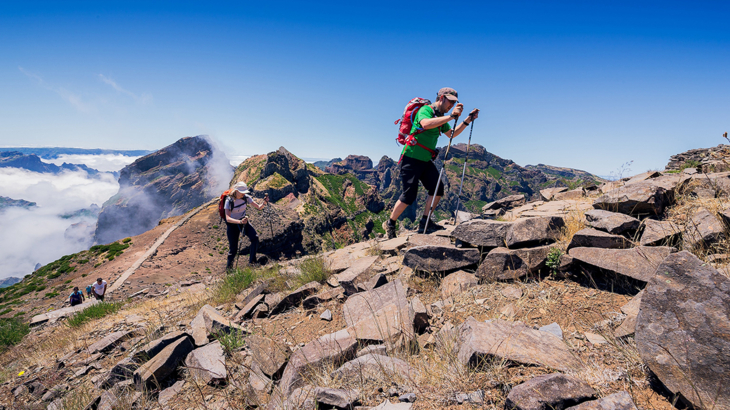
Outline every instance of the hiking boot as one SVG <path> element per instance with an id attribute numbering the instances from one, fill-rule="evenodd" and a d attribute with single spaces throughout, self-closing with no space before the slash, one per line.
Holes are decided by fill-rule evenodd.
<path id="1" fill-rule="evenodd" d="M 428 224 L 428 228 L 425 234 L 428 234 L 436 232 L 442 230 L 446 229 L 445 228 L 437 224 L 433 221 L 431 220 Z M 426 220 L 427 219 L 423 218 L 419 221 L 418 229 L 417 233 L 424 233 L 424 229 L 426 224 Z"/>
<path id="2" fill-rule="evenodd" d="M 396 237 L 396 230 L 395 225 L 391 225 L 388 220 L 387 220 L 383 222 L 382 226 L 386 233 L 387 239 L 392 239 Z"/>

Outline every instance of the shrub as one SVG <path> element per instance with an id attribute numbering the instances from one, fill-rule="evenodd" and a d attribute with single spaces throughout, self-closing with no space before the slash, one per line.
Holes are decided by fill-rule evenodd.
<path id="1" fill-rule="evenodd" d="M 68 325 L 72 327 L 78 327 L 87 322 L 93 319 L 97 319 L 113 313 L 119 310 L 123 306 L 123 302 L 102 302 L 88 307 L 72 316 L 68 320 Z"/>
<path id="2" fill-rule="evenodd" d="M 128 237 L 122 240 L 122 242 L 126 244 L 130 242 L 131 242 L 131 238 Z"/>
<path id="3" fill-rule="evenodd" d="M 554 247 L 549 250 L 549 252 L 547 256 L 546 265 L 549 269 L 552 275 L 557 275 L 560 263 L 560 259 L 563 253 L 562 249 Z"/>
<path id="4" fill-rule="evenodd" d="M 249 267 L 241 269 L 236 269 L 228 273 L 219 284 L 215 292 L 214 299 L 217 303 L 225 303 L 233 301 L 238 294 L 250 286 L 254 282 L 257 277 L 256 272 Z"/>
<path id="5" fill-rule="evenodd" d="M 22 340 L 24 336 L 28 334 L 30 330 L 28 325 L 16 318 L 11 318 L 9 319 L 0 319 L 0 347 L 6 347 L 18 344 Z"/>
<path id="6" fill-rule="evenodd" d="M 222 331 L 213 333 L 214 337 L 220 342 L 221 346 L 226 354 L 230 356 L 234 354 L 238 350 L 245 345 L 245 333 L 241 330 L 234 328 L 229 332 Z"/>
<path id="7" fill-rule="evenodd" d="M 45 294 L 46 299 L 47 298 L 50 298 L 58 296 L 60 293 L 56 291 L 52 291 Z"/>
<path id="8" fill-rule="evenodd" d="M 301 286 L 310 282 L 318 282 L 323 284 L 329 279 L 331 272 L 324 258 L 322 257 L 314 257 L 305 259 L 299 263 L 300 274 L 296 279 L 297 284 Z"/>
<path id="9" fill-rule="evenodd" d="M 13 309 L 8 307 L 9 308 L 3 309 L 5 310 L 0 311 L 0 315 L 4 315 L 9 313 L 13 311 Z"/>

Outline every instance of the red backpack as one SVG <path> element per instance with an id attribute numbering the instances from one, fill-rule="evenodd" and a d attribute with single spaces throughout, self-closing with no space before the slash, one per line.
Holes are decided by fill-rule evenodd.
<path id="1" fill-rule="evenodd" d="M 226 220 L 225 210 L 224 208 L 226 200 L 226 197 L 230 194 L 231 190 L 226 190 L 221 194 L 218 206 L 219 215 L 221 219 L 222 220 Z"/>
<path id="2" fill-rule="evenodd" d="M 422 128 L 417 128 L 415 132 L 411 133 L 414 118 L 419 109 L 425 105 L 431 104 L 430 100 L 422 98 L 414 98 L 406 105 L 402 117 L 394 122 L 395 126 L 400 123 L 399 132 L 396 140 L 399 144 L 404 145 L 412 146 L 416 145 L 428 151 L 433 157 L 436 151 L 428 148 L 418 142 L 415 136 L 416 135 L 424 131 Z"/>

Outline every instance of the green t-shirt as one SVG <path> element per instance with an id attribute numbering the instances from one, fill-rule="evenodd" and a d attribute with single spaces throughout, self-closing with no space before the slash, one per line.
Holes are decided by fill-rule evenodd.
<path id="1" fill-rule="evenodd" d="M 440 127 L 426 130 L 415 136 L 419 143 L 431 149 L 435 149 L 441 132 L 446 132 L 450 130 L 450 125 L 447 123 Z M 416 145 L 411 146 L 406 145 L 403 150 L 402 155 L 423 161 L 431 161 L 431 154 L 426 150 Z M 425 105 L 419 109 L 415 117 L 411 133 L 415 132 L 420 126 L 420 120 L 434 118 L 435 114 L 433 108 L 429 105 Z"/>

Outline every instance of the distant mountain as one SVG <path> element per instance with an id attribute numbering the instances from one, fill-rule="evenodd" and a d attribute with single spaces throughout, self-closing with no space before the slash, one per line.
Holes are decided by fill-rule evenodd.
<path id="1" fill-rule="evenodd" d="M 98 149 L 67 148 L 65 147 L 44 147 L 40 148 L 22 147 L 0 147 L 0 152 L 5 152 L 10 151 L 19 152 L 26 155 L 36 155 L 44 159 L 56 159 L 62 155 L 101 155 L 108 154 L 130 156 L 144 156 L 154 151 L 146 150 L 120 150 Z"/>
<path id="2" fill-rule="evenodd" d="M 5 152 L 0 152 L 0 168 L 6 167 L 19 168 L 41 173 L 49 173 L 56 174 L 65 170 L 74 171 L 85 171 L 91 176 L 97 176 L 101 172 L 82 164 L 72 164 L 64 163 L 60 166 L 53 164 L 43 162 L 37 155 L 33 154 L 27 155 L 17 151 L 7 151 Z"/>
<path id="3" fill-rule="evenodd" d="M 328 161 L 319 161 L 313 162 L 313 165 L 320 169 L 320 170 L 325 171 L 326 167 L 330 166 L 334 163 L 340 162 L 343 160 L 340 158 L 335 158 Z"/>
<path id="4" fill-rule="evenodd" d="M 0 212 L 6 208 L 13 207 L 19 207 L 27 209 L 31 208 L 36 206 L 36 203 L 20 199 L 16 200 L 8 197 L 0 196 Z"/>
<path id="5" fill-rule="evenodd" d="M 0 288 L 5 288 L 14 285 L 14 284 L 19 282 L 23 279 L 15 277 L 14 277 L 9 277 L 4 279 L 0 279 Z"/>

